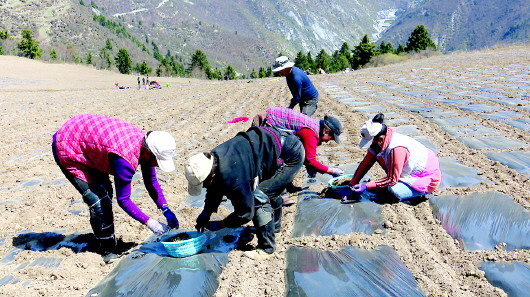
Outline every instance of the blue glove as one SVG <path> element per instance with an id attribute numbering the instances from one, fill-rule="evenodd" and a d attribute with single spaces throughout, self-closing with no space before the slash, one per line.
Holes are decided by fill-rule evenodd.
<path id="1" fill-rule="evenodd" d="M 217 231 L 223 228 L 224 228 L 224 222 L 222 221 L 211 221 L 207 224 L 206 228 L 211 231 Z"/>
<path id="2" fill-rule="evenodd" d="M 167 205 L 166 205 L 162 207 L 162 209 L 163 213 L 167 221 L 169 227 L 172 228 L 178 229 L 179 227 L 179 222 L 177 218 L 173 212 L 171 211 Z"/>
<path id="3" fill-rule="evenodd" d="M 196 220 L 196 224 L 195 226 L 196 230 L 200 232 L 204 232 L 205 229 L 209 222 L 211 214 L 206 211 L 203 210 Z"/>
<path id="4" fill-rule="evenodd" d="M 367 186 L 366 183 L 359 183 L 361 184 L 354 185 L 352 189 L 353 189 L 354 192 L 360 194 L 367 190 Z"/>

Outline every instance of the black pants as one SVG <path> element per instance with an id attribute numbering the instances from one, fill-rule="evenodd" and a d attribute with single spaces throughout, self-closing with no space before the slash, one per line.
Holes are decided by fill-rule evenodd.
<path id="1" fill-rule="evenodd" d="M 102 173 L 96 170 L 92 170 L 90 174 L 94 180 L 90 184 L 76 177 L 62 166 L 59 160 L 56 150 L 54 140 L 52 144 L 52 149 L 55 161 L 65 176 L 78 191 L 82 196 L 83 200 L 88 206 L 90 214 L 90 223 L 96 239 L 101 248 L 108 250 L 113 248 L 116 244 L 115 233 L 113 219 L 112 202 L 111 200 L 113 195 L 112 186 L 108 175 Z"/>
<path id="2" fill-rule="evenodd" d="M 258 189 L 265 193 L 269 199 L 272 210 L 272 222 L 265 225 L 261 234 L 257 225 L 255 224 L 257 232 L 258 243 L 258 247 L 266 251 L 270 250 L 274 251 L 274 233 L 280 231 L 281 227 L 281 219 L 283 202 L 281 196 L 287 185 L 291 183 L 302 166 L 305 158 L 305 151 L 301 142 L 296 135 L 282 131 L 282 148 L 280 158 L 283 162 L 282 166 L 278 169 L 272 177 L 260 183 Z M 263 243 L 260 247 L 260 236 Z"/>

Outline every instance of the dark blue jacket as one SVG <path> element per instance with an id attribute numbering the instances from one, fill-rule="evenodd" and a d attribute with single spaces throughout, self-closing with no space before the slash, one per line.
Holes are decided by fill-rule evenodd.
<path id="1" fill-rule="evenodd" d="M 297 67 L 292 67 L 292 70 L 290 74 L 286 76 L 287 84 L 293 97 L 290 104 L 289 108 L 294 108 L 299 101 L 303 101 L 315 98 L 319 96 L 318 92 L 307 75 L 304 71 Z"/>

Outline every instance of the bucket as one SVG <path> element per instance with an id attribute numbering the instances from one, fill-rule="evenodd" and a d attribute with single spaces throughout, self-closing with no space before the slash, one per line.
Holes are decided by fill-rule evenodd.
<path id="1" fill-rule="evenodd" d="M 334 194 L 335 194 L 341 197 L 346 196 L 351 193 L 351 190 L 349 189 L 349 185 L 345 185 L 339 186 L 340 185 L 335 185 L 336 182 L 340 180 L 347 179 L 351 180 L 353 178 L 353 174 L 346 174 L 330 179 L 328 182 L 328 186 Z"/>
<path id="2" fill-rule="evenodd" d="M 167 235 L 161 238 L 161 242 L 170 256 L 175 257 L 187 257 L 199 253 L 202 249 L 207 240 L 206 234 L 200 232 L 194 231 L 188 231 L 188 232 L 179 233 L 177 234 Z M 173 237 L 177 236 L 181 236 L 184 234 L 190 237 L 187 239 L 176 241 L 170 241 Z"/>

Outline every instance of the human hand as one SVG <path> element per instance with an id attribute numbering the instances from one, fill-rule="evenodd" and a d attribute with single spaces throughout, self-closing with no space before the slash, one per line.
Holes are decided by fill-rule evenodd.
<path id="1" fill-rule="evenodd" d="M 359 183 L 361 184 L 354 185 L 352 188 L 354 192 L 360 194 L 367 190 L 367 186 L 366 183 Z"/>
<path id="2" fill-rule="evenodd" d="M 331 173 L 330 173 L 333 177 L 337 177 L 343 175 L 344 173 L 344 171 L 339 168 L 334 167 L 336 168 L 331 168 Z"/>
<path id="3" fill-rule="evenodd" d="M 169 207 L 166 206 L 162 208 L 163 213 L 167 221 L 169 227 L 172 228 L 178 229 L 179 227 L 179 222 L 176 216 L 169 208 Z"/>
<path id="4" fill-rule="evenodd" d="M 196 230 L 200 232 L 204 232 L 205 229 L 209 222 L 211 214 L 203 210 L 199 215 L 196 220 L 196 224 L 195 226 Z"/>
<path id="5" fill-rule="evenodd" d="M 146 224 L 147 226 L 154 234 L 159 235 L 169 230 L 168 226 L 156 220 L 150 219 L 149 219 Z"/>
<path id="6" fill-rule="evenodd" d="M 223 228 L 224 228 L 224 222 L 222 221 L 211 221 L 207 224 L 206 228 L 211 231 L 217 231 Z"/>

